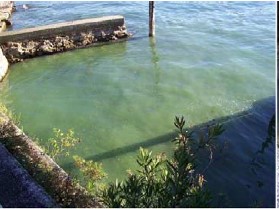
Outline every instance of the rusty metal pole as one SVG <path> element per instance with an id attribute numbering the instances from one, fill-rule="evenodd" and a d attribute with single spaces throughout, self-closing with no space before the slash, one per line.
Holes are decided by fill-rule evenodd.
<path id="1" fill-rule="evenodd" d="M 155 36 L 155 18 L 154 5 L 154 1 L 149 1 L 149 36 L 151 37 Z"/>

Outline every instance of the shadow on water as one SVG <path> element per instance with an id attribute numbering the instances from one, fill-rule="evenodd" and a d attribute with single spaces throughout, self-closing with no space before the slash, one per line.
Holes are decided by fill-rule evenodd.
<path id="1" fill-rule="evenodd" d="M 252 104 L 250 109 L 229 116 L 217 118 L 189 128 L 188 130 L 198 133 L 199 131 L 204 130 L 210 125 L 220 123 L 224 125 L 225 131 L 219 138 L 217 143 L 229 142 L 225 151 L 214 153 L 214 160 L 210 167 L 204 175 L 207 180 L 206 187 L 214 194 L 213 205 L 217 207 L 275 207 L 275 142 L 274 134 L 275 120 L 275 97 L 269 97 L 257 101 Z M 130 145 L 87 157 L 86 160 L 101 161 L 117 157 L 132 152 L 137 152 L 140 147 L 149 148 L 163 143 L 170 142 L 176 135 L 175 131 L 170 133 L 156 137 Z M 208 162 L 207 158 L 206 160 L 199 162 L 199 166 L 204 167 Z M 69 163 L 62 166 L 68 170 L 74 165 Z"/>
<path id="2" fill-rule="evenodd" d="M 271 105 L 272 101 L 275 101 L 274 97 L 271 97 L 254 102 L 251 108 L 248 110 L 234 114 L 235 115 L 226 116 L 214 119 L 204 123 L 193 126 L 187 130 L 191 131 L 196 132 L 196 131 L 205 129 L 209 125 L 213 125 L 217 123 L 221 123 L 227 128 L 235 120 L 240 120 L 243 118 L 251 118 L 251 121 L 255 116 L 255 114 L 259 114 L 258 110 L 259 111 L 264 110 L 266 105 Z M 176 136 L 176 132 L 172 132 L 167 134 L 150 139 L 130 145 L 119 148 L 113 149 L 103 153 L 97 154 L 87 158 L 87 160 L 101 161 L 107 159 L 112 158 L 131 152 L 135 152 L 141 147 L 148 148 L 163 143 L 170 141 Z M 267 133 L 268 132 L 267 128 L 269 123 L 270 122 L 264 121 L 263 124 L 267 125 L 261 128 L 265 129 Z M 271 119 L 275 113 L 271 113 L 271 109 L 269 106 L 269 110 L 267 110 L 270 114 L 269 113 Z M 68 164 L 64 164 L 63 167 L 68 167 Z M 265 139 L 263 138 L 263 144 Z M 238 129 L 234 131 L 239 131 Z"/>

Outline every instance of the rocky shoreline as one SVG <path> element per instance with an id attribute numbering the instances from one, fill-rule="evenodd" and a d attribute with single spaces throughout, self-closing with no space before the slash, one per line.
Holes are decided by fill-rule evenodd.
<path id="1" fill-rule="evenodd" d="M 130 36 L 130 34 L 128 34 L 125 26 L 119 26 L 118 29 L 112 32 L 106 33 L 103 30 L 99 33 L 94 33 L 93 31 L 83 32 L 76 32 L 69 35 L 56 35 L 52 37 L 46 38 L 42 37 L 36 40 L 11 41 L 1 45 L 3 52 L 7 59 L 9 63 L 14 63 L 23 61 L 23 60 L 39 56 L 47 55 L 60 52 L 64 52 L 70 50 L 92 46 L 98 43 L 102 43 L 115 41 L 126 38 Z"/>

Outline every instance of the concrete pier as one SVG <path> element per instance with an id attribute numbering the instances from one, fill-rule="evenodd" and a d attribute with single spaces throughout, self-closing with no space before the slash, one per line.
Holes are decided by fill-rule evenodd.
<path id="1" fill-rule="evenodd" d="M 14 63 L 38 56 L 47 55 L 60 52 L 91 46 L 106 42 L 114 42 L 124 40 L 129 37 L 126 29 L 124 17 L 122 16 L 106 16 L 106 17 L 86 19 L 68 22 L 49 25 L 19 30 L 0 33 L 0 45 L 9 63 Z"/>

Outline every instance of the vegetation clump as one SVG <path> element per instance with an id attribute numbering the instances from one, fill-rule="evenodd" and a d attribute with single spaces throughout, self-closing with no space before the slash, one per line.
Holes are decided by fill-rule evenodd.
<path id="1" fill-rule="evenodd" d="M 80 141 L 80 139 L 79 138 L 75 136 L 74 131 L 71 129 L 70 129 L 65 133 L 60 130 L 60 129 L 55 128 L 53 129 L 54 137 L 48 139 L 48 142 L 46 146 L 44 146 L 44 149 L 47 154 L 52 158 L 55 159 L 59 157 L 68 156 L 70 155 L 70 149 L 75 147 Z"/>
<path id="2" fill-rule="evenodd" d="M 89 195 L 96 197 L 106 206 L 114 208 L 117 207 L 146 207 L 205 207 L 210 207 L 212 197 L 209 192 L 204 187 L 205 180 L 203 174 L 196 171 L 197 164 L 196 162 L 197 154 L 201 149 L 209 151 L 210 161 L 204 172 L 208 168 L 211 162 L 215 145 L 214 141 L 224 130 L 222 126 L 218 124 L 207 128 L 207 132 L 200 134 L 198 139 L 195 139 L 192 132 L 184 131 L 185 121 L 184 116 L 175 118 L 174 124 L 178 130 L 178 136 L 173 140 L 175 147 L 172 158 L 168 158 L 162 153 L 155 156 L 151 152 L 144 148 L 140 148 L 136 161 L 139 169 L 135 171 L 129 171 L 127 177 L 124 181 L 106 184 L 102 181 L 106 175 L 102 168 L 102 164 L 91 160 L 86 160 L 77 155 L 73 156 L 75 166 L 78 168 L 83 177 L 82 181 L 76 183 L 83 185 L 89 193 Z M 48 155 L 54 158 L 58 156 L 68 156 L 70 149 L 76 146 L 80 139 L 74 136 L 72 129 L 65 133 L 58 129 L 54 129 L 54 137 L 49 139 L 47 145 L 44 149 Z"/>
<path id="3" fill-rule="evenodd" d="M 151 152 L 141 147 L 136 161 L 140 168 L 134 172 L 130 172 L 126 180 L 119 183 L 118 181 L 106 187 L 103 191 L 101 198 L 105 205 L 109 207 L 163 207 L 210 207 L 211 197 L 210 192 L 203 188 L 205 180 L 202 174 L 198 174 L 195 170 L 196 166 L 196 151 L 192 150 L 195 143 L 199 149 L 205 147 L 212 148 L 212 141 L 225 130 L 220 125 L 214 126 L 210 128 L 206 137 L 204 137 L 198 142 L 193 139 L 192 134 L 184 131 L 185 121 L 183 117 L 180 118 L 176 117 L 174 124 L 177 128 L 179 132 L 177 137 L 173 140 L 176 145 L 172 158 L 168 159 L 165 155 L 161 154 L 153 157 Z"/>
<path id="4" fill-rule="evenodd" d="M 76 167 L 78 168 L 82 175 L 84 179 L 83 179 L 85 183 L 85 187 L 89 193 L 97 195 L 95 194 L 97 194 L 103 189 L 105 185 L 101 183 L 101 180 L 108 175 L 103 171 L 101 163 L 94 162 L 91 160 L 87 160 L 87 161 L 81 157 L 76 155 L 73 156 L 73 157 L 75 164 Z"/>

